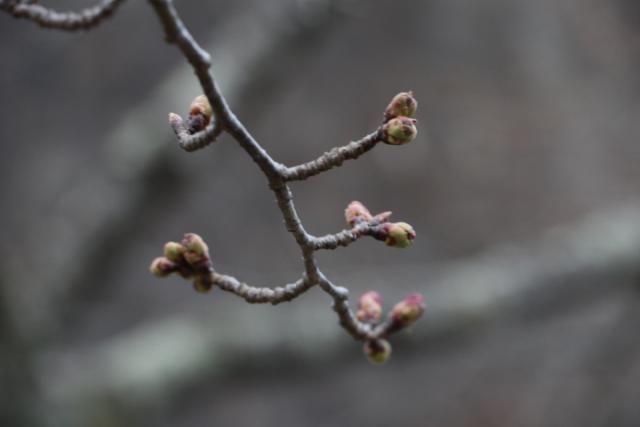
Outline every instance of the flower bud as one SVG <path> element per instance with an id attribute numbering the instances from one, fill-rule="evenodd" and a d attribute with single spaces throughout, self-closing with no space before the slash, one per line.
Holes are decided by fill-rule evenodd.
<path id="1" fill-rule="evenodd" d="M 194 233 L 185 233 L 181 242 L 183 247 L 184 246 L 186 250 L 194 253 L 200 256 L 206 255 L 208 252 L 208 246 L 200 236 Z"/>
<path id="2" fill-rule="evenodd" d="M 363 350 L 365 354 L 371 363 L 377 364 L 381 364 L 385 362 L 390 358 L 392 350 L 391 346 L 389 342 L 383 339 L 378 339 L 365 342 Z"/>
<path id="3" fill-rule="evenodd" d="M 167 242 L 164 247 L 164 256 L 169 260 L 175 263 L 180 263 L 185 261 L 183 255 L 186 251 L 186 248 L 182 245 L 176 242 Z"/>
<path id="4" fill-rule="evenodd" d="M 408 92 L 403 92 L 399 93 L 395 96 L 387 107 L 384 114 L 385 121 L 389 121 L 391 119 L 399 116 L 414 117 L 417 107 L 417 100 L 413 97 L 413 93 L 410 91 Z"/>
<path id="5" fill-rule="evenodd" d="M 213 114 L 212 108 L 207 97 L 204 95 L 198 95 L 192 102 L 190 106 L 190 115 L 195 115 L 200 114 L 204 116 L 208 123 L 211 119 Z"/>
<path id="6" fill-rule="evenodd" d="M 345 218 L 347 222 L 350 226 L 353 226 L 360 222 L 367 221 L 371 221 L 373 218 L 369 210 L 361 203 L 357 201 L 352 201 L 347 207 L 345 211 Z"/>
<path id="7" fill-rule="evenodd" d="M 390 120 L 383 126 L 384 142 L 391 145 L 402 145 L 410 142 L 417 136 L 417 129 L 415 125 L 418 121 L 409 117 L 400 116 Z"/>
<path id="8" fill-rule="evenodd" d="M 396 331 L 409 326 L 419 319 L 425 310 L 424 297 L 420 294 L 415 293 L 408 296 L 403 300 L 395 305 L 388 315 L 391 321 L 390 332 Z"/>
<path id="9" fill-rule="evenodd" d="M 356 316 L 359 321 L 369 323 L 374 323 L 379 321 L 382 315 L 382 299 L 378 293 L 374 291 L 370 291 L 363 294 L 358 301 L 358 308 Z"/>
<path id="10" fill-rule="evenodd" d="M 177 270 L 177 265 L 171 261 L 164 257 L 159 257 L 154 259 L 151 264 L 149 268 L 151 273 L 158 277 L 165 277 Z"/>
<path id="11" fill-rule="evenodd" d="M 383 226 L 386 233 L 385 243 L 389 246 L 400 248 L 405 248 L 410 246 L 412 240 L 416 238 L 416 234 L 413 228 L 410 224 L 403 222 L 399 222 L 397 223 L 387 223 Z"/>
<path id="12" fill-rule="evenodd" d="M 204 275 L 200 275 L 195 278 L 193 282 L 193 289 L 200 293 L 207 293 L 211 291 L 213 284 L 212 284 L 209 276 Z"/>
<path id="13" fill-rule="evenodd" d="M 191 134 L 204 130 L 211 120 L 213 113 L 208 98 L 204 95 L 198 95 L 193 101 L 190 106 L 190 113 L 188 119 L 188 129 Z"/>

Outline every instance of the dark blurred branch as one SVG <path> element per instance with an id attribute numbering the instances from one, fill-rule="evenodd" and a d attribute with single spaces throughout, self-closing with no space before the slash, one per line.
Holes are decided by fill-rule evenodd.
<path id="1" fill-rule="evenodd" d="M 11 14 L 16 18 L 27 19 L 35 22 L 42 27 L 56 29 L 71 31 L 92 29 L 114 13 L 117 8 L 125 1 L 123 0 L 103 0 L 97 5 L 93 7 L 85 9 L 79 12 L 59 12 L 37 4 L 28 4 L 32 2 L 23 2 L 15 0 L 0 0 L 0 10 L 4 10 Z"/>

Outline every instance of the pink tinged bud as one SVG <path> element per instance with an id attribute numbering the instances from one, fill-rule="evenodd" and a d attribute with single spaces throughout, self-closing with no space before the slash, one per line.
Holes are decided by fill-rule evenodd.
<path id="1" fill-rule="evenodd" d="M 164 247 L 164 256 L 169 260 L 175 263 L 183 263 L 184 259 L 183 255 L 186 251 L 186 248 L 182 245 L 176 242 L 167 242 Z"/>
<path id="2" fill-rule="evenodd" d="M 354 226 L 358 223 L 371 221 L 373 218 L 369 210 L 361 203 L 357 201 L 352 201 L 347 207 L 345 211 L 345 218 L 347 222 L 350 226 Z"/>
<path id="3" fill-rule="evenodd" d="M 151 273 L 158 277 L 165 277 L 174 272 L 177 271 L 177 265 L 171 261 L 164 257 L 159 257 L 154 259 L 151 264 L 149 268 Z"/>
<path id="4" fill-rule="evenodd" d="M 186 251 L 192 252 L 197 255 L 202 256 L 208 254 L 208 246 L 200 236 L 194 233 L 186 233 L 182 240 L 182 244 L 186 249 Z"/>
<path id="5" fill-rule="evenodd" d="M 365 354 L 371 363 L 377 364 L 381 364 L 386 362 L 390 358 L 392 350 L 391 346 L 389 342 L 383 339 L 378 339 L 365 342 L 363 350 Z"/>
<path id="6" fill-rule="evenodd" d="M 358 301 L 358 308 L 356 316 L 359 321 L 367 323 L 374 323 L 379 321 L 382 316 L 382 299 L 378 293 L 374 291 L 370 291 L 363 294 Z"/>
<path id="7" fill-rule="evenodd" d="M 386 109 L 384 115 L 386 121 L 401 116 L 414 117 L 417 109 L 417 100 L 413 96 L 412 91 L 407 92 L 402 92 L 397 94 L 392 100 Z"/>
<path id="8" fill-rule="evenodd" d="M 388 246 L 400 248 L 405 248 L 410 246 L 412 240 L 416 239 L 416 233 L 410 224 L 402 222 L 390 223 L 384 224 L 384 230 L 386 233 L 386 237 L 385 242 Z"/>
<path id="9" fill-rule="evenodd" d="M 390 120 L 383 126 L 384 142 L 391 145 L 402 145 L 410 142 L 417 136 L 417 130 L 416 126 L 417 120 L 408 117 L 400 116 Z"/>
<path id="10" fill-rule="evenodd" d="M 391 331 L 395 331 L 409 326 L 419 319 L 422 315 L 425 309 L 424 297 L 420 294 L 415 293 L 408 296 L 402 301 L 395 305 L 389 314 L 391 321 Z"/>
<path id="11" fill-rule="evenodd" d="M 199 255 L 194 252 L 188 251 L 184 253 L 184 258 L 188 264 L 187 268 L 197 273 L 207 272 L 211 263 L 209 258 L 207 254 Z"/>

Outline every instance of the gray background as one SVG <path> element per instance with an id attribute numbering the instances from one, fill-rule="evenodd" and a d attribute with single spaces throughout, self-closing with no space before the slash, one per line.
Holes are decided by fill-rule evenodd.
<path id="1" fill-rule="evenodd" d="M 276 159 L 292 166 L 374 130 L 388 101 L 398 91 L 412 89 L 420 102 L 418 139 L 404 147 L 380 146 L 355 162 L 292 187 L 307 230 L 319 235 L 343 229 L 342 209 L 354 198 L 415 226 L 419 236 L 410 250 L 393 250 L 367 238 L 346 249 L 318 254 L 323 270 L 354 297 L 371 288 L 382 293 L 387 308 L 414 290 L 427 295 L 427 313 L 411 332 L 393 338 L 393 359 L 382 367 L 368 365 L 357 344 L 338 328 L 327 297 L 317 289 L 282 307 L 249 306 L 229 294 L 198 295 L 179 279 L 156 280 L 147 273 L 149 260 L 160 254 L 163 243 L 191 230 L 204 236 L 211 246 L 216 268 L 255 285 L 279 285 L 297 279 L 302 268 L 297 247 L 286 231 L 265 180 L 243 151 L 228 137 L 200 153 L 179 151 L 165 117 L 170 110 L 183 114 L 199 90 L 192 72 L 175 48 L 164 43 L 159 24 L 146 2 L 128 1 L 113 18 L 91 32 L 69 34 L 39 29 L 32 23 L 0 15 L 0 165 L 2 169 L 0 223 L 0 422 L 10 426 L 394 425 L 455 426 L 637 426 L 640 422 L 639 304 L 640 236 L 638 115 L 640 104 L 640 8 L 635 0 L 444 0 L 408 1 L 247 0 L 175 3 L 197 39 L 213 54 L 213 72 L 240 118 Z M 88 2 L 59 1 L 56 8 L 80 8 Z"/>

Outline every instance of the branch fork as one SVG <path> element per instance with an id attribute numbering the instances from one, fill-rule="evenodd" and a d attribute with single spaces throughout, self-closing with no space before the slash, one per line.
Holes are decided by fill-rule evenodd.
<path id="1" fill-rule="evenodd" d="M 391 211 L 373 215 L 361 202 L 353 201 L 344 212 L 349 228 L 336 233 L 318 237 L 306 232 L 295 208 L 289 182 L 304 180 L 340 166 L 347 160 L 355 160 L 381 143 L 392 145 L 404 145 L 415 139 L 417 132 L 415 114 L 418 103 L 411 92 L 401 92 L 392 99 L 383 114 L 383 121 L 377 129 L 360 139 L 330 150 L 310 162 L 288 167 L 275 161 L 256 140 L 234 114 L 220 90 L 210 70 L 211 62 L 209 54 L 198 45 L 180 18 L 172 0 L 148 0 L 160 20 L 167 42 L 176 45 L 193 69 L 203 91 L 192 103 L 186 120 L 176 113 L 169 113 L 169 123 L 178 140 L 179 147 L 189 152 L 201 149 L 211 144 L 224 132 L 228 133 L 247 153 L 264 174 L 275 197 L 286 227 L 300 247 L 304 266 L 303 275 L 293 283 L 278 287 L 253 287 L 231 276 L 215 272 L 208 246 L 198 234 L 186 233 L 180 242 L 168 242 L 164 248 L 164 254 L 151 263 L 150 270 L 155 276 L 164 277 L 174 274 L 191 281 L 195 290 L 206 294 L 215 287 L 239 296 L 249 303 L 266 303 L 277 304 L 294 299 L 313 287 L 318 286 L 331 297 L 340 324 L 353 338 L 364 342 L 364 353 L 372 363 L 382 363 L 389 359 L 392 347 L 387 340 L 389 336 L 410 326 L 421 316 L 424 310 L 424 298 L 418 294 L 410 295 L 395 305 L 383 320 L 382 299 L 378 293 L 371 291 L 359 297 L 356 314 L 349 308 L 348 289 L 333 284 L 318 267 L 314 255 L 316 251 L 345 247 L 364 236 L 371 236 L 391 247 L 407 248 L 417 234 L 406 222 L 390 222 Z M 77 12 L 58 12 L 27 0 L 0 0 L 0 9 L 18 18 L 30 20 L 44 27 L 68 31 L 92 29 L 113 14 L 125 0 L 102 0 L 96 6 Z"/>

